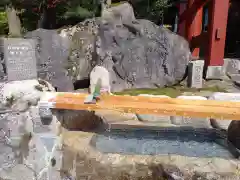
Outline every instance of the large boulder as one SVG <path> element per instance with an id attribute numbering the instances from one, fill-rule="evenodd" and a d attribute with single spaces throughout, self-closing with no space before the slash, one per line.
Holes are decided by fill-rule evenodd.
<path id="1" fill-rule="evenodd" d="M 73 45 L 73 52 L 81 55 L 71 56 L 71 67 L 69 67 L 70 74 L 79 80 L 88 77 L 91 70 L 96 65 L 105 67 L 109 71 L 111 79 L 111 85 L 112 91 L 120 91 L 124 89 L 135 88 L 152 88 L 157 87 L 170 86 L 179 82 L 183 79 L 187 65 L 190 59 L 190 53 L 189 46 L 186 40 L 170 31 L 147 20 L 136 20 L 130 4 L 123 4 L 105 11 L 102 18 L 92 19 L 84 21 L 73 27 L 68 29 L 63 29 L 60 34 L 63 37 L 68 36 L 72 38 Z M 125 7 L 126 11 L 122 11 L 123 7 Z M 78 51 L 76 47 L 81 48 Z M 84 66 L 84 72 L 81 70 Z M 86 62 L 86 56 L 88 60 Z"/>
<path id="2" fill-rule="evenodd" d="M 168 86 L 175 84 L 182 80 L 189 60 L 189 52 L 188 45 L 184 39 L 163 28 L 158 27 L 148 20 L 138 20 L 137 23 L 125 24 L 121 27 L 114 27 L 113 24 L 102 24 L 99 36 L 100 45 L 99 52 L 99 64 L 107 68 L 110 73 L 112 91 L 119 91 L 130 88 L 150 88 Z"/>

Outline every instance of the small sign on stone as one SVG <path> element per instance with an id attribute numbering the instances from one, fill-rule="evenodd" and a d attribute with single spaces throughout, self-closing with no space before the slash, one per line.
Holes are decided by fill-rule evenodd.
<path id="1" fill-rule="evenodd" d="M 36 79 L 37 77 L 37 69 L 35 51 L 35 41 L 31 39 L 13 38 L 6 38 L 8 39 L 4 39 L 4 55 L 6 66 L 8 81 L 17 81 L 31 79 Z"/>
<path id="2" fill-rule="evenodd" d="M 204 61 L 202 60 L 198 60 L 190 62 L 188 68 L 189 66 L 188 71 L 188 79 L 187 84 L 188 82 L 188 87 L 193 88 L 202 88 L 203 75 Z"/>

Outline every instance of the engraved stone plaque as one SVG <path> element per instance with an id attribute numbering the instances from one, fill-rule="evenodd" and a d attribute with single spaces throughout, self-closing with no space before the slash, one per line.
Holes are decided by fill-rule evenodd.
<path id="1" fill-rule="evenodd" d="M 31 39 L 11 38 L 7 38 L 9 39 L 4 39 L 4 56 L 6 68 L 7 76 L 8 81 L 15 81 L 19 80 L 36 79 L 37 77 L 37 70 L 35 52 L 35 41 Z"/>
<path id="2" fill-rule="evenodd" d="M 195 88 L 202 88 L 203 71 L 204 65 L 204 61 L 200 60 L 196 60 L 198 61 L 193 61 L 189 63 L 188 74 L 188 87 Z"/>

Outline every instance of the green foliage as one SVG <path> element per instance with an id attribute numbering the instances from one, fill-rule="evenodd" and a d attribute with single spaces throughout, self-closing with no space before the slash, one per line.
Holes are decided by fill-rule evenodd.
<path id="1" fill-rule="evenodd" d="M 119 1 L 121 2 L 113 3 L 112 3 L 110 7 L 114 7 L 122 4 L 128 1 Z"/>
<path id="2" fill-rule="evenodd" d="M 1 0 L 0 3 L 0 11 L 4 10 L 5 6 L 11 4 L 11 0 Z"/>
<path id="3" fill-rule="evenodd" d="M 131 3 L 134 9 L 136 17 L 139 18 L 149 19 L 150 20 L 158 24 L 163 20 L 163 16 L 165 11 L 173 4 L 171 2 L 174 0 L 130 0 Z"/>
<path id="4" fill-rule="evenodd" d="M 65 12 L 63 16 L 66 19 L 75 17 L 73 18 L 89 18 L 93 16 L 93 12 L 88 10 L 89 9 L 84 8 L 80 6 L 76 6 L 78 7 L 71 7 L 68 9 L 69 10 Z"/>
<path id="5" fill-rule="evenodd" d="M 60 27 L 68 25 L 72 25 L 84 20 L 84 19 L 89 18 L 100 15 L 100 1 L 96 0 L 73 0 L 69 1 L 65 0 L 58 0 L 58 3 L 54 7 L 56 11 L 56 28 L 60 28 Z M 8 28 L 6 14 L 4 10 L 6 6 L 14 6 L 15 9 L 17 9 L 19 17 L 20 17 L 22 25 L 22 32 L 29 31 L 36 29 L 38 25 L 38 22 L 41 16 L 41 12 L 35 10 L 46 5 L 47 0 L 31 0 L 33 1 L 25 0 L 0 0 L 0 34 L 5 34 L 8 32 Z M 120 4 L 128 1 L 133 5 L 135 13 L 137 18 L 141 18 L 148 19 L 158 24 L 162 19 L 164 11 L 171 5 L 172 0 L 126 0 L 124 1 L 117 1 L 110 6 L 116 6 Z"/>
<path id="6" fill-rule="evenodd" d="M 6 35 L 8 32 L 8 24 L 6 12 L 1 12 L 0 10 L 0 35 Z"/>
<path id="7" fill-rule="evenodd" d="M 36 29 L 38 21 L 40 17 L 40 14 L 36 13 L 31 9 L 26 9 L 20 12 L 19 16 L 21 20 L 22 26 L 22 32 L 25 33 L 27 31 L 31 31 Z"/>
<path id="8" fill-rule="evenodd" d="M 150 12 L 152 16 L 156 17 L 160 17 L 160 19 L 163 14 L 165 9 L 169 7 L 170 7 L 170 5 L 169 0 L 158 0 L 154 2 L 152 7 L 151 8 L 151 12 Z"/>
<path id="9" fill-rule="evenodd" d="M 75 0 L 71 0 L 73 1 L 68 1 L 61 3 L 56 7 L 57 9 L 57 23 L 59 26 L 60 27 L 62 26 L 75 24 L 86 19 L 86 18 L 90 18 L 98 15 L 99 13 L 99 2 L 95 0 L 79 0 L 81 1 Z"/>
<path id="10" fill-rule="evenodd" d="M 217 86 L 201 88 L 201 89 L 190 88 L 186 88 L 185 86 L 180 85 L 176 85 L 176 86 L 160 88 L 150 89 L 129 89 L 122 92 L 116 92 L 113 94 L 120 95 L 127 95 L 136 96 L 140 94 L 144 94 L 159 95 L 167 95 L 167 96 L 175 98 L 176 97 L 183 94 L 184 93 L 188 92 L 195 95 L 198 95 L 198 93 L 203 92 L 228 92 L 223 88 L 221 88 Z"/>

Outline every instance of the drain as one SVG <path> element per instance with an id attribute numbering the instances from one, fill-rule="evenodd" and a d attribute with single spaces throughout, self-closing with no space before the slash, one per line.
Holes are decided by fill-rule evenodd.
<path id="1" fill-rule="evenodd" d="M 53 168 L 56 164 L 56 160 L 57 159 L 53 158 L 51 160 L 51 165 Z"/>

